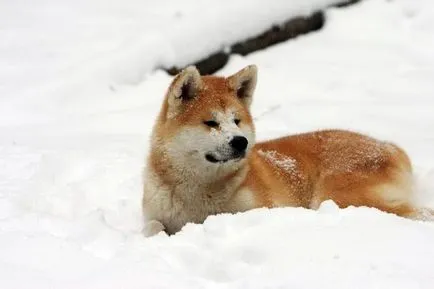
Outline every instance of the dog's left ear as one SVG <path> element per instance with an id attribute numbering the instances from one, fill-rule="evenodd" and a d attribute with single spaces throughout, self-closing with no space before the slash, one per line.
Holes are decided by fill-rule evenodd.
<path id="1" fill-rule="evenodd" d="M 256 65 L 249 65 L 228 78 L 229 83 L 232 88 L 235 89 L 237 97 L 239 98 L 242 103 L 248 107 L 250 107 L 252 100 L 253 94 L 256 86 L 257 80 L 257 69 Z"/>

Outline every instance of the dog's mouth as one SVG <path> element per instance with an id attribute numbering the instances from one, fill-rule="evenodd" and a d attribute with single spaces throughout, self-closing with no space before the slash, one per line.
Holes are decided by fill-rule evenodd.
<path id="1" fill-rule="evenodd" d="M 244 158 L 246 153 L 245 152 L 242 152 L 231 155 L 229 158 L 223 158 L 221 159 L 216 157 L 210 153 L 207 153 L 205 156 L 206 160 L 212 163 L 225 163 L 229 161 L 238 161 Z"/>

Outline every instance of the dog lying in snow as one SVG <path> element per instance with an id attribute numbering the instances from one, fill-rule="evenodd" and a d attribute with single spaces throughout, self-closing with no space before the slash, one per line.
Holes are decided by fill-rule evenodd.
<path id="1" fill-rule="evenodd" d="M 176 233 L 188 222 L 201 223 L 210 215 L 227 212 L 234 213 L 261 207 L 281 207 L 286 206 L 316 209 L 325 200 L 332 199 L 339 207 L 356 206 L 368 206 L 409 218 L 421 218 L 428 210 L 416 208 L 412 203 L 412 170 L 410 161 L 405 152 L 394 144 L 377 140 L 354 132 L 339 130 L 320 131 L 290 136 L 255 144 L 255 131 L 250 109 L 257 80 L 257 67 L 251 65 L 229 77 L 201 76 L 195 67 L 188 67 L 175 77 L 168 90 L 153 131 L 150 153 L 147 162 L 144 184 L 143 209 L 147 222 L 143 231 L 148 237 L 164 230 L 170 234 Z"/>

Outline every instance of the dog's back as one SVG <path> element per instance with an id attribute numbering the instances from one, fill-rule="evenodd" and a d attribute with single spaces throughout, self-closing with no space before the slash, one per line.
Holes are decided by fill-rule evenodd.
<path id="1" fill-rule="evenodd" d="M 289 195 L 296 201 L 297 205 L 315 209 L 324 200 L 331 199 L 341 207 L 346 207 L 351 205 L 376 207 L 382 210 L 404 216 L 408 216 L 414 213 L 411 203 L 412 191 L 412 171 L 410 162 L 406 154 L 395 145 L 377 140 L 357 133 L 340 130 L 328 130 L 291 136 L 257 144 L 255 147 L 258 157 L 262 159 L 261 165 L 268 168 L 286 184 L 286 190 L 279 191 L 279 195 Z M 270 196 L 270 199 L 281 199 L 282 197 Z"/>

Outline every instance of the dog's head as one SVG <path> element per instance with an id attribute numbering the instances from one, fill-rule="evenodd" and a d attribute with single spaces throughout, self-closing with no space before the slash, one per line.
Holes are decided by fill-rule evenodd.
<path id="1" fill-rule="evenodd" d="M 188 67 L 175 77 L 168 90 L 160 115 L 156 130 L 159 145 L 163 146 L 166 155 L 179 166 L 193 167 L 198 170 L 232 168 L 239 166 L 244 162 L 255 142 L 255 136 L 250 109 L 253 93 L 256 85 L 257 67 L 252 65 L 245 68 L 229 77 L 201 76 L 195 67 Z"/>

